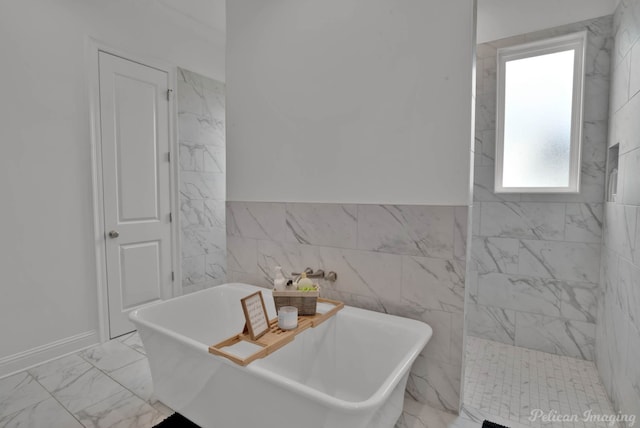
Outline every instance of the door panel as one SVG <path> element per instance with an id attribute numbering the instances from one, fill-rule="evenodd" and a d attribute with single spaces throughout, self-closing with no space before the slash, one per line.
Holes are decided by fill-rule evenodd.
<path id="1" fill-rule="evenodd" d="M 129 310 L 134 308 L 142 304 L 157 300 L 158 296 L 162 295 L 160 287 L 161 267 L 161 243 L 158 241 L 139 243 L 119 246 L 120 254 L 121 276 L 120 280 L 122 287 L 122 309 Z"/>
<path id="2" fill-rule="evenodd" d="M 155 119 L 158 114 L 156 107 L 157 101 L 155 96 L 157 89 L 155 85 L 126 76 L 114 75 L 115 97 L 114 104 L 116 120 L 115 124 L 117 164 L 119 223 L 138 220 L 159 220 L 159 198 L 157 185 L 158 181 L 156 163 L 158 149 L 157 144 L 162 142 L 157 140 L 155 130 Z M 137 144 L 130 144 L 133 140 Z"/>
<path id="3" fill-rule="evenodd" d="M 135 330 L 128 318 L 128 313 L 139 306 L 171 296 L 171 246 L 170 205 L 169 136 L 169 111 L 166 96 L 170 81 L 166 72 L 109 54 L 99 52 L 100 89 L 100 107 L 106 260 L 110 338 Z"/>

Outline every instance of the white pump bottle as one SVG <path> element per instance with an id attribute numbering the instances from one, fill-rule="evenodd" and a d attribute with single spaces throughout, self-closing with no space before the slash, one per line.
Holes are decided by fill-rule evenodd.
<path id="1" fill-rule="evenodd" d="M 276 266 L 274 270 L 275 272 L 273 284 L 275 286 L 272 288 L 276 291 L 285 291 L 286 289 L 286 282 L 287 282 L 282 272 L 282 268 L 280 266 Z"/>

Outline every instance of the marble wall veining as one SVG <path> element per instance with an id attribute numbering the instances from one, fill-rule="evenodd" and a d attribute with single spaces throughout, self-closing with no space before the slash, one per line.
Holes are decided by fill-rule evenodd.
<path id="1" fill-rule="evenodd" d="M 609 146 L 619 144 L 618 171 L 618 190 L 615 202 L 605 202 L 601 279 L 601 290 L 597 315 L 598 323 L 596 335 L 596 364 L 606 389 L 618 412 L 640 416 L 640 367 L 638 360 L 640 353 L 640 0 L 622 0 L 616 10 L 613 23 L 614 45 L 612 56 L 612 80 L 611 84 Z"/>
<path id="2" fill-rule="evenodd" d="M 476 116 L 474 159 L 474 194 L 471 251 L 468 282 L 467 331 L 471 335 L 504 343 L 593 361 L 595 350 L 596 314 L 603 218 L 610 59 L 612 42 L 612 17 L 608 16 L 477 45 Z M 570 33 L 587 30 L 586 69 L 584 96 L 584 119 L 580 193 L 571 195 L 553 194 L 494 193 L 494 172 L 496 97 L 496 49 Z"/>
<path id="3" fill-rule="evenodd" d="M 322 296 L 341 300 L 350 305 L 424 321 L 433 327 L 434 335 L 413 366 L 407 389 L 413 398 L 452 412 L 458 412 L 462 366 L 463 313 L 465 286 L 467 221 L 468 208 L 463 206 L 443 206 L 227 202 L 228 279 L 271 288 L 274 266 L 281 266 L 287 274 L 308 267 L 338 272 L 338 280 L 334 283 L 321 281 Z"/>
<path id="4" fill-rule="evenodd" d="M 178 69 L 178 79 L 177 96 L 180 182 L 181 235 L 182 257 L 182 284 L 184 293 L 226 283 L 225 167 L 225 84 L 183 69 Z"/>

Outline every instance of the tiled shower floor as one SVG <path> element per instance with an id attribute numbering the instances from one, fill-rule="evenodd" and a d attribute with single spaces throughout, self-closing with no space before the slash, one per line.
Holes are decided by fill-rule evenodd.
<path id="1" fill-rule="evenodd" d="M 615 415 L 593 362 L 550 354 L 467 336 L 463 414 L 476 420 L 489 419 L 514 427 L 520 425 L 537 427 L 546 426 L 569 428 L 611 427 L 607 422 L 585 421 L 585 412 L 591 411 L 592 415 Z M 552 423 L 545 423 L 538 419 L 531 422 L 530 417 L 535 409 L 539 409 L 546 414 L 565 415 L 578 420 Z"/>

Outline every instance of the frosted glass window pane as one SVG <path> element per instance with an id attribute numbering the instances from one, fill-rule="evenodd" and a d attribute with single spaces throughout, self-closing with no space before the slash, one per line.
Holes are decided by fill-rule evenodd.
<path id="1" fill-rule="evenodd" d="M 505 63 L 504 147 L 503 187 L 562 187 L 569 186 L 574 64 L 574 50 L 566 51 L 509 61 Z"/>

